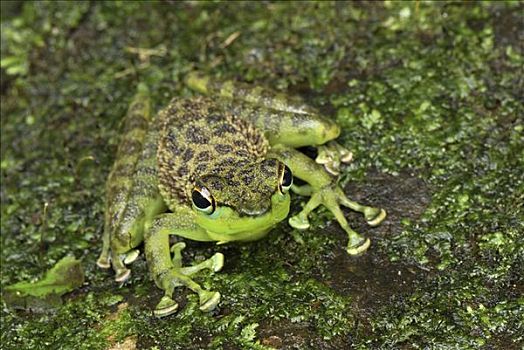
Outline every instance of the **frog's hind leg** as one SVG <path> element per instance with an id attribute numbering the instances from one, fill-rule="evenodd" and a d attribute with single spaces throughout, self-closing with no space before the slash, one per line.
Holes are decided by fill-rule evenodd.
<path id="1" fill-rule="evenodd" d="M 149 96 L 146 85 L 141 84 L 138 88 L 138 92 L 134 97 L 123 120 L 123 137 L 119 144 L 116 155 L 116 159 L 106 182 L 106 203 L 104 222 L 104 229 L 102 238 L 103 244 L 102 251 L 97 261 L 97 265 L 102 268 L 109 268 L 111 256 L 110 252 L 115 228 L 119 223 L 126 208 L 127 199 L 133 185 L 132 179 L 136 165 L 139 161 L 140 156 L 146 137 L 147 127 L 150 119 Z"/>
<path id="2" fill-rule="evenodd" d="M 152 165 L 148 163 L 152 160 L 146 157 L 139 161 L 134 178 L 134 190 L 130 192 L 130 197 L 123 214 L 123 218 L 120 226 L 115 229 L 115 234 L 111 241 L 111 252 L 110 258 L 113 269 L 115 272 L 115 281 L 120 283 L 126 281 L 130 275 L 130 270 L 125 266 L 130 264 L 136 260 L 140 253 L 138 246 L 144 241 L 144 231 L 150 224 L 157 215 L 165 211 L 166 207 L 156 185 L 156 177 Z"/>
<path id="3" fill-rule="evenodd" d="M 271 144 L 281 144 L 293 147 L 314 146 L 318 147 L 318 156 L 316 162 L 323 165 L 328 172 L 334 175 L 339 175 L 341 163 L 349 163 L 353 157 L 351 152 L 333 140 L 340 135 L 340 128 L 332 119 L 324 117 L 318 110 L 307 104 L 301 97 L 292 96 L 263 87 L 250 85 L 236 81 L 216 81 L 197 72 L 192 72 L 186 78 L 186 84 L 191 88 L 207 95 L 220 96 L 231 103 L 222 104 L 225 110 L 250 121 L 259 129 L 263 131 Z"/>
<path id="4" fill-rule="evenodd" d="M 157 181 L 156 155 L 159 123 L 151 122 L 148 93 L 146 86 L 140 85 L 138 93 L 131 104 L 124 124 L 125 136 L 119 146 L 115 163 L 107 181 L 107 202 L 105 227 L 103 240 L 104 244 L 98 263 L 103 267 L 110 261 L 115 273 L 115 281 L 120 283 L 126 281 L 130 275 L 130 271 L 126 266 L 134 261 L 139 255 L 138 246 L 143 242 L 144 228 L 157 215 L 165 210 L 165 205 L 158 190 Z"/>
<path id="5" fill-rule="evenodd" d="M 262 106 L 270 109 L 300 114 L 314 114 L 318 113 L 316 109 L 306 103 L 302 98 L 275 91 L 267 87 L 257 86 L 236 81 L 230 80 L 226 81 L 214 80 L 198 72 L 191 72 L 185 78 L 185 83 L 192 89 L 201 93 L 212 96 L 219 96 L 223 98 L 238 101 L 244 101 L 254 105 Z"/>
<path id="6" fill-rule="evenodd" d="M 205 241 L 210 240 L 204 230 L 188 219 L 186 215 L 191 215 L 191 210 L 160 215 L 153 222 L 145 237 L 145 249 L 148 266 L 157 286 L 164 291 L 164 295 L 154 310 L 155 316 L 162 317 L 172 314 L 177 310 L 178 305 L 173 299 L 174 287 L 185 286 L 198 294 L 201 311 L 212 311 L 220 301 L 220 293 L 203 289 L 200 285 L 193 281 L 191 275 L 203 269 L 209 269 L 214 272 L 219 271 L 223 264 L 223 255 L 219 253 L 197 265 L 188 267 L 182 267 L 182 259 L 181 252 L 186 245 L 182 243 L 175 244 L 170 250 L 169 243 L 169 234 L 174 234 L 194 240 Z M 171 259 L 171 250 L 175 255 Z"/>

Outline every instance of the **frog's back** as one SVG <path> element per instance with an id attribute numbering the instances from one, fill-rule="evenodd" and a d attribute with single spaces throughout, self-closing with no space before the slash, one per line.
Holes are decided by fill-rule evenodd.
<path id="1" fill-rule="evenodd" d="M 168 206 L 172 209 L 181 203 L 188 203 L 189 194 L 198 178 L 204 174 L 209 175 L 218 175 L 227 182 L 227 186 L 238 187 L 242 186 L 238 177 L 238 170 L 250 163 L 254 163 L 262 160 L 267 152 L 267 142 L 263 134 L 248 122 L 234 116 L 220 108 L 220 104 L 208 97 L 196 97 L 189 99 L 174 99 L 159 115 L 162 124 L 158 154 L 159 180 L 159 187 Z"/>

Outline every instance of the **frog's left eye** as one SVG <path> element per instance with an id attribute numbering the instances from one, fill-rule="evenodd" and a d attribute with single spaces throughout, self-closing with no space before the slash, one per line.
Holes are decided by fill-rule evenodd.
<path id="1" fill-rule="evenodd" d="M 216 203 L 213 197 L 207 188 L 203 187 L 201 188 L 195 187 L 192 192 L 192 198 L 193 206 L 198 210 L 202 212 L 207 214 L 211 214 L 215 211 Z"/>
<path id="2" fill-rule="evenodd" d="M 293 182 L 293 178 L 291 170 L 285 165 L 283 165 L 281 172 L 279 184 L 279 188 L 282 193 L 287 193 L 289 190 Z"/>

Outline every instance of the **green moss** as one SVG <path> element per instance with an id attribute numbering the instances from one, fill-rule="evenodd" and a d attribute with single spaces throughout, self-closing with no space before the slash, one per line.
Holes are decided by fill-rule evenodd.
<path id="1" fill-rule="evenodd" d="M 522 36 L 522 2 L 440 3 L 436 2 L 334 3 L 157 3 L 89 2 L 66 5 L 53 2 L 2 3 L 1 160 L 1 286 L 36 278 L 69 253 L 82 258 L 87 284 L 65 297 L 65 304 L 53 313 L 33 314 L 2 310 L 2 348 L 72 348 L 101 349 L 136 336 L 137 348 L 259 348 L 270 347 L 316 349 L 424 347 L 453 348 L 511 348 L 522 342 L 524 247 L 524 192 L 523 81 L 516 72 L 522 70 L 524 53 L 517 39 Z M 104 185 L 118 142 L 119 124 L 139 81 L 149 85 L 156 110 L 174 96 L 189 95 L 182 78 L 195 67 L 213 77 L 234 78 L 300 94 L 340 122 L 343 129 L 341 141 L 355 153 L 355 160 L 342 175 L 342 183 L 357 183 L 350 195 L 387 207 L 390 221 L 374 230 L 364 226 L 362 217 L 349 215 L 354 226 L 374 241 L 366 256 L 351 259 L 343 254 L 345 235 L 330 223 L 330 213 L 320 209 L 312 220 L 314 228 L 299 234 L 283 223 L 260 243 L 219 247 L 227 257 L 224 271 L 211 277 L 201 277 L 199 282 L 224 294 L 220 309 L 210 315 L 199 312 L 196 296 L 180 291 L 181 312 L 162 321 L 152 317 L 151 310 L 162 295 L 148 278 L 144 260 L 135 262 L 131 282 L 121 287 L 113 283 L 111 275 L 94 267 L 101 245 Z M 218 247 L 190 243 L 188 261 L 210 256 Z M 390 285 L 401 271 L 415 271 L 401 286 Z M 421 185 L 409 191 L 398 185 L 412 181 L 415 176 Z"/>

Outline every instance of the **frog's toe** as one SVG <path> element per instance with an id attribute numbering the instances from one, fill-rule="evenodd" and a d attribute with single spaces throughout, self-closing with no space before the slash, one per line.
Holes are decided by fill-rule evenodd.
<path id="1" fill-rule="evenodd" d="M 221 253 L 215 253 L 212 257 L 198 264 L 185 267 L 178 266 L 179 271 L 184 275 L 190 276 L 204 269 L 211 270 L 213 272 L 217 272 L 221 270 L 224 264 L 224 255 Z M 177 262 L 181 262 L 181 258 L 177 258 Z M 180 263 L 175 264 L 180 266 Z"/>
<path id="2" fill-rule="evenodd" d="M 307 215 L 301 215 L 299 214 L 292 217 L 288 220 L 290 226 L 297 229 L 302 230 L 308 229 L 310 226 L 310 224 L 307 218 Z"/>
<path id="3" fill-rule="evenodd" d="M 376 226 L 380 224 L 386 217 L 387 215 L 385 210 L 380 208 L 369 208 L 370 210 L 364 212 L 367 223 L 371 226 Z"/>
<path id="4" fill-rule="evenodd" d="M 332 161 L 325 164 L 324 163 L 324 168 L 325 168 L 327 172 L 334 176 L 338 176 L 340 173 L 340 164 L 341 163 Z"/>
<path id="5" fill-rule="evenodd" d="M 186 248 L 186 244 L 183 242 L 177 242 L 171 246 L 170 250 L 173 254 L 176 250 L 176 252 L 180 252 L 184 249 Z"/>
<path id="6" fill-rule="evenodd" d="M 111 265 L 110 266 L 110 261 L 108 257 L 106 256 L 100 256 L 98 260 L 97 261 L 97 266 L 104 269 L 108 269 Z"/>
<path id="7" fill-rule="evenodd" d="M 135 261 L 138 257 L 140 253 L 141 252 L 137 249 L 134 249 L 126 253 L 124 260 L 123 259 L 124 264 L 128 265 Z"/>
<path id="8" fill-rule="evenodd" d="M 315 159 L 315 163 L 323 165 L 333 160 L 332 155 L 328 152 L 327 152 L 323 146 L 320 146 L 318 149 L 318 154 L 316 158 Z"/>
<path id="9" fill-rule="evenodd" d="M 350 163 L 353 159 L 353 153 L 350 151 L 346 149 L 340 153 L 340 161 L 347 164 L 348 163 Z"/>
<path id="10" fill-rule="evenodd" d="M 115 279 L 116 282 L 121 283 L 126 281 L 129 279 L 131 272 L 131 270 L 126 268 L 117 272 Z"/>
<path id="11" fill-rule="evenodd" d="M 318 155 L 314 162 L 325 166 L 326 171 L 335 176 L 338 176 L 340 172 L 340 163 L 349 163 L 353 158 L 353 153 L 341 145 L 334 141 L 331 141 L 326 144 L 318 147 Z"/>
<path id="12" fill-rule="evenodd" d="M 217 306 L 220 301 L 221 296 L 219 292 L 207 291 L 202 291 L 200 294 L 200 310 L 206 312 L 211 311 Z"/>
<path id="13" fill-rule="evenodd" d="M 336 141 L 332 141 L 331 146 L 336 154 L 337 159 L 344 163 L 349 163 L 352 161 L 353 157 L 353 153 L 349 150 L 337 142 Z"/>
<path id="14" fill-rule="evenodd" d="M 212 265 L 212 270 L 215 272 L 217 272 L 221 270 L 224 264 L 224 255 L 221 253 L 216 253 L 211 257 Z"/>
<path id="15" fill-rule="evenodd" d="M 336 156 L 333 152 L 328 152 L 321 150 L 319 150 L 319 154 L 315 160 L 316 163 L 324 166 L 325 170 L 329 173 L 335 176 L 338 176 L 340 172 L 340 163 Z"/>
<path id="16" fill-rule="evenodd" d="M 163 296 L 159 303 L 157 305 L 154 311 L 154 315 L 157 317 L 164 317 L 172 314 L 176 312 L 178 308 L 178 304 L 171 298 L 168 296 Z"/>
<path id="17" fill-rule="evenodd" d="M 349 255 L 358 255 L 364 252 L 369 248 L 370 244 L 370 240 L 367 238 L 361 238 L 363 239 L 359 239 L 355 242 L 351 240 L 348 243 L 347 249 L 346 250 Z"/>

